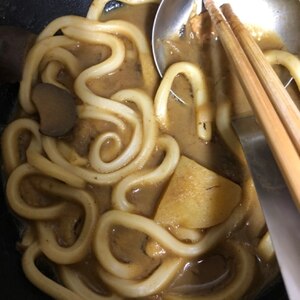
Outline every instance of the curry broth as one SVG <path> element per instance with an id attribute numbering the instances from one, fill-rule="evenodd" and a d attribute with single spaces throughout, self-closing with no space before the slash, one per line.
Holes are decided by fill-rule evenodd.
<path id="1" fill-rule="evenodd" d="M 193 120 L 195 116 L 190 88 L 184 78 L 178 78 L 173 87 L 175 92 L 184 99 L 185 104 L 180 103 L 174 96 L 170 95 L 169 110 L 171 125 L 168 133 L 178 141 L 181 153 L 237 183 L 242 184 L 248 172 L 230 151 L 216 132 L 211 143 L 206 144 L 198 139 Z M 181 292 L 188 294 L 205 294 L 217 290 L 231 279 L 235 271 L 235 261 L 229 250 L 224 249 L 224 244 L 203 257 L 186 262 L 185 267 L 168 289 L 172 292 Z M 238 86 L 238 92 L 233 88 L 237 82 L 232 73 L 230 65 L 225 61 L 220 70 L 217 78 L 212 75 L 215 58 L 211 56 L 212 49 L 220 51 L 219 43 L 206 20 L 205 28 L 211 30 L 199 41 L 194 37 L 188 41 L 184 38 L 174 41 L 168 41 L 167 46 L 169 53 L 173 52 L 169 49 L 176 47 L 176 55 L 170 55 L 170 63 L 180 60 L 180 54 L 185 52 L 188 47 L 192 62 L 200 64 L 206 74 L 213 104 L 217 104 L 216 96 L 222 94 L 234 101 L 238 97 L 244 97 Z M 139 232 L 116 226 L 112 229 L 111 240 L 111 247 L 115 256 L 121 261 L 126 262 L 133 261 L 146 266 L 144 277 L 153 272 L 159 263 L 158 259 L 148 257 L 145 253 L 145 245 L 148 239 L 146 235 Z M 111 74 L 93 80 L 88 83 L 89 88 L 99 95 L 109 97 L 120 88 L 143 87 L 141 72 L 135 47 L 127 40 L 127 55 L 125 63 L 122 67 Z M 78 122 L 74 131 L 61 139 L 76 149 L 77 153 L 83 157 L 87 155 L 89 144 L 99 132 L 118 130 L 108 123 L 98 121 L 87 120 Z M 145 32 L 150 40 L 150 30 L 156 6 L 149 5 L 125 6 L 104 15 L 103 20 L 110 19 L 124 19 L 134 23 Z M 153 217 L 155 210 L 168 182 L 163 182 L 151 187 L 141 187 L 131 192 L 129 198 L 138 208 L 143 215 Z M 108 288 L 98 280 L 95 259 L 91 251 L 84 261 L 72 266 L 89 286 L 96 292 L 105 295 L 110 294 Z M 66 218 L 72 221 L 70 226 L 61 220 L 54 223 L 59 241 L 60 246 L 69 245 L 74 240 L 81 222 L 82 214 L 76 207 L 70 206 L 70 212 Z M 103 60 L 109 56 L 110 52 L 107 48 L 79 43 L 72 52 L 81 59 L 83 67 L 87 67 Z M 277 265 L 264 265 L 257 256 L 257 272 L 251 293 L 254 297 L 258 291 L 278 274 Z M 110 209 L 111 188 L 104 186 L 95 186 L 90 184 L 87 189 L 95 197 L 100 214 Z M 247 244 L 250 250 L 254 253 L 258 240 L 248 233 L 249 223 L 227 238 L 239 240 Z M 107 143 L 102 150 L 108 161 L 113 160 L 116 154 L 111 155 L 115 146 Z M 148 164 L 153 166 L 162 159 L 163 155 L 157 148 Z M 38 190 L 37 184 L 23 182 L 23 190 L 31 189 L 35 195 Z M 44 196 L 37 201 L 41 204 L 53 201 L 50 195 L 48 200 Z M 69 80 L 68 75 L 62 72 L 59 78 L 63 83 Z M 260 42 L 265 48 L 269 43 L 269 34 L 265 40 L 264 36 Z M 129 129 L 125 137 L 128 144 L 132 133 Z M 283 47 L 276 40 L 272 46 Z M 156 299 L 163 299 L 163 293 L 154 297 Z M 235 112 L 242 110 L 236 103 Z M 41 179 L 32 178 L 33 183 Z M 70 232 L 74 232 L 75 236 L 68 236 Z M 217 54 L 224 58 L 222 51 Z M 216 88 L 225 89 L 216 92 Z"/>

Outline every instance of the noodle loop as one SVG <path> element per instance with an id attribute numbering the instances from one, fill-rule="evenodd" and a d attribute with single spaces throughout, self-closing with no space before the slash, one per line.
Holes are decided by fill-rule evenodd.
<path id="1" fill-rule="evenodd" d="M 245 296 L 256 273 L 254 251 L 269 263 L 274 255 L 265 223 L 240 145 L 231 128 L 231 102 L 210 99 L 211 78 L 206 66 L 184 61 L 172 63 L 159 83 L 144 25 L 149 23 L 150 11 L 160 0 L 122 0 L 120 11 L 104 12 L 108 0 L 93 0 L 86 17 L 64 16 L 54 20 L 41 32 L 26 58 L 19 93 L 20 111 L 17 118 L 7 126 L 2 135 L 2 149 L 5 168 L 8 175 L 6 190 L 8 203 L 13 212 L 27 222 L 19 248 L 23 250 L 22 266 L 27 277 L 34 285 L 55 299 L 94 300 L 134 298 L 153 299 L 239 299 Z M 219 282 L 215 290 L 202 295 L 194 295 L 193 291 L 172 293 L 178 277 L 187 278 L 185 265 L 204 260 L 221 245 L 233 258 L 235 272 L 225 284 Z M 47 83 L 68 91 L 72 98 L 73 124 L 59 135 L 45 135 L 39 123 L 43 124 L 38 104 L 32 96 L 34 89 L 42 83 Z M 182 208 L 171 211 L 168 207 L 163 218 L 186 215 L 186 219 L 195 220 L 190 214 L 201 206 L 189 206 L 194 196 L 212 205 L 202 205 L 200 211 L 203 219 L 210 219 L 206 225 L 189 226 L 179 221 L 168 223 L 156 218 L 158 208 L 169 187 L 172 191 L 169 202 L 178 207 L 179 194 L 185 194 Z M 184 75 L 192 96 L 193 107 L 184 103 L 179 110 L 170 94 L 175 78 Z M 288 69 L 300 87 L 300 77 L 294 67 L 300 60 L 283 51 L 270 51 L 265 54 L 272 64 L 282 64 Z M 197 180 L 193 172 L 181 173 L 175 186 L 182 184 L 182 192 L 170 184 L 177 174 L 179 159 L 183 156 L 211 172 L 202 173 Z M 242 196 L 233 190 L 231 194 L 237 199 L 234 206 L 224 215 L 225 208 L 231 207 L 227 200 L 222 207 L 219 200 L 225 200 L 222 184 L 222 178 L 230 182 L 231 174 L 237 190 L 242 189 Z M 40 259 L 53 267 L 54 278 L 45 276 L 38 264 Z M 199 179 L 203 185 L 200 195 L 190 186 L 199 187 Z M 43 104 L 49 101 L 42 90 L 39 96 L 45 100 L 41 106 L 48 112 Z M 208 180 L 210 175 L 201 175 L 214 173 L 213 181 Z M 212 216 L 216 216 L 217 222 L 211 222 Z M 254 245 L 263 234 L 258 246 Z M 62 112 L 63 123 L 67 123 Z M 217 285 L 210 281 L 208 286 Z M 220 135 L 227 147 L 222 144 Z"/>

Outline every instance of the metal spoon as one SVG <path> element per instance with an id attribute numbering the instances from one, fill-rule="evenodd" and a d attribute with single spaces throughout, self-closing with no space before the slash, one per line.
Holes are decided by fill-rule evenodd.
<path id="1" fill-rule="evenodd" d="M 300 236 L 299 232 L 300 222 L 300 215 L 296 208 L 263 136 L 253 117 L 249 118 L 242 118 L 232 123 L 239 137 L 244 150 L 266 220 L 286 288 L 290 299 L 295 300 L 299 299 L 300 291 Z M 263 29 L 276 32 L 282 40 L 289 51 L 298 54 L 300 53 L 300 41 L 299 37 L 300 19 L 300 0 L 251 0 L 247 1 L 235 0 L 227 0 L 243 23 L 256 25 Z M 159 72 L 162 75 L 167 67 L 167 61 L 161 40 L 169 40 L 179 35 L 182 27 L 187 21 L 196 4 L 196 10 L 201 12 L 203 8 L 202 1 L 188 0 L 162 0 L 154 22 L 152 41 L 154 58 Z M 224 4 L 224 0 L 214 0 L 219 5 Z"/>
<path id="2" fill-rule="evenodd" d="M 293 53 L 300 54 L 300 40 L 299 36 L 300 20 L 300 0 L 251 0 L 247 1 L 235 0 L 215 0 L 216 4 L 220 5 L 226 2 L 230 4 L 235 12 L 243 23 L 251 25 L 255 25 L 264 30 L 269 30 L 277 33 L 289 51 Z M 167 67 L 167 60 L 165 56 L 163 44 L 159 41 L 171 39 L 179 35 L 183 25 L 186 24 L 189 17 L 193 9 L 198 13 L 204 10 L 203 2 L 199 0 L 162 0 L 157 12 L 153 25 L 152 40 L 152 46 L 155 63 L 161 76 Z"/>

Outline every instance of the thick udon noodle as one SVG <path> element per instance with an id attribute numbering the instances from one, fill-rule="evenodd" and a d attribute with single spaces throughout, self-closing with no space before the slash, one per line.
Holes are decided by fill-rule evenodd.
<path id="1" fill-rule="evenodd" d="M 4 162 L 8 173 L 7 192 L 8 203 L 14 212 L 27 221 L 20 246 L 24 251 L 22 262 L 25 274 L 34 285 L 55 299 L 106 299 L 133 298 L 160 295 L 165 299 L 239 299 L 247 292 L 255 275 L 257 256 L 268 264 L 275 257 L 267 231 L 264 236 L 259 235 L 264 225 L 263 220 L 251 229 L 258 240 L 255 254 L 244 242 L 228 238 L 248 220 L 257 218 L 259 210 L 251 178 L 246 178 L 242 183 L 243 194 L 241 202 L 224 222 L 208 229 L 166 228 L 156 222 L 151 215 L 144 215 L 136 204 L 129 199 L 128 194 L 133 190 L 165 183 L 169 180 L 179 161 L 181 150 L 175 138 L 168 134 L 169 123 L 168 101 L 175 101 L 169 96 L 174 77 L 183 73 L 190 83 L 195 108 L 194 123 L 198 138 L 209 144 L 216 129 L 235 156 L 244 164 L 244 158 L 239 144 L 230 126 L 231 101 L 219 103 L 214 114 L 204 73 L 198 66 L 187 62 L 174 63 L 167 71 L 159 85 L 148 42 L 142 31 L 131 23 L 121 20 L 99 21 L 106 1 L 94 0 L 86 17 L 67 16 L 56 19 L 45 28 L 27 57 L 19 94 L 23 116 L 12 122 L 3 133 L 2 143 Z M 32 89 L 39 82 L 51 83 L 63 89 L 71 90 L 66 84 L 57 79 L 63 67 L 74 82 L 74 92 L 79 101 L 77 107 L 78 119 L 110 123 L 115 130 L 100 133 L 91 141 L 87 155 L 78 154 L 71 144 L 59 139 L 42 135 L 39 130 L 39 124 L 34 117 L 36 109 L 31 100 Z M 225 247 L 234 257 L 236 267 L 233 275 L 228 282 L 212 292 L 198 295 L 175 293 L 169 288 L 190 261 L 203 256 L 216 247 Z M 121 68 L 125 60 L 135 54 L 141 67 L 141 86 L 119 90 L 108 97 L 97 94 L 90 88 L 89 83 L 93 78 L 100 78 Z M 148 258 L 156 262 L 147 272 L 143 260 L 123 261 L 116 257 L 111 244 L 112 229 L 119 226 L 142 233 L 149 238 L 147 253 Z M 82 44 L 107 46 L 111 53 L 100 62 L 85 68 L 72 49 Z M 29 175 L 41 178 L 38 191 L 52 196 L 56 200 L 42 205 L 34 205 L 27 200 L 20 186 Z M 56 220 L 62 220 L 67 210 L 73 210 L 82 223 L 76 236 L 72 238 L 73 224 L 66 225 L 71 242 L 64 246 L 57 236 Z M 290 54 L 280 51 L 268 51 L 267 56 L 272 64 L 282 64 L 289 69 L 299 87 L 299 60 Z M 91 256 L 96 279 L 111 290 L 113 294 L 99 293 L 85 280 L 76 265 L 85 260 Z M 99 202 L 89 186 L 108 186 L 112 188 L 108 208 L 101 208 Z M 39 269 L 36 262 L 42 255 L 55 264 L 59 280 L 47 277 Z M 19 138 L 25 132 L 29 133 L 30 137 L 24 159 L 20 158 Z M 159 3 L 154 0 L 123 0 L 131 6 L 150 2 Z M 111 146 L 112 157 L 108 160 L 101 155 L 108 142 Z M 160 153 L 160 158 L 151 165 L 154 153 Z M 124 142 L 124 136 L 130 132 L 129 142 Z"/>

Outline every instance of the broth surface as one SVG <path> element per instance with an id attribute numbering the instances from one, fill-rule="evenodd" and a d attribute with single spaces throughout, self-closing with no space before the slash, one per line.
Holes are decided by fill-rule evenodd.
<path id="1" fill-rule="evenodd" d="M 233 244 L 243 245 L 249 255 L 254 259 L 255 271 L 252 282 L 242 299 L 254 299 L 260 291 L 277 277 L 279 272 L 275 258 L 267 262 L 262 259 L 257 249 L 260 240 L 267 232 L 261 210 L 256 199 L 247 209 L 247 217 L 233 228 L 220 243 L 203 255 L 192 257 L 182 257 L 180 263 L 182 267 L 175 275 L 173 280 L 159 292 L 149 296 L 136 297 L 142 299 L 184 299 L 195 296 L 205 296 L 221 292 L 241 270 L 239 251 Z M 176 77 L 172 87 L 176 94 L 185 101 L 184 105 L 170 93 L 168 105 L 168 113 L 170 117 L 170 125 L 168 129 L 160 129 L 158 135 L 168 134 L 177 141 L 180 153 L 208 169 L 243 187 L 247 184 L 249 177 L 248 169 L 229 148 L 214 124 L 212 141 L 206 143 L 198 137 L 194 121 L 196 113 L 193 104 L 194 100 L 189 82 L 183 75 Z M 199 64 L 205 74 L 214 115 L 219 104 L 227 98 L 232 104 L 232 115 L 251 113 L 247 100 L 221 48 L 215 33 L 206 15 L 201 15 L 202 33 L 193 31 L 193 23 L 186 26 L 185 35 L 171 41 L 164 41 L 170 65 L 176 62 L 188 59 L 195 64 Z M 107 139 L 99 151 L 105 163 L 110 163 L 129 146 L 135 131 L 129 126 L 124 132 L 115 124 L 108 121 L 89 118 L 78 118 L 74 129 L 68 134 L 56 140 L 59 149 L 65 149 L 65 156 L 69 159 L 73 154 L 79 166 L 86 163 L 88 170 L 92 169 L 88 158 L 91 145 L 101 133 L 112 132 L 122 135 L 123 144 L 120 149 L 116 146 L 117 142 L 112 139 Z M 177 253 L 163 249 L 159 244 L 155 246 L 162 255 L 148 255 L 147 249 L 153 238 L 141 231 L 117 224 L 109 228 L 109 248 L 113 256 L 124 265 L 140 268 L 137 276 L 129 282 L 142 280 L 154 274 L 165 259 L 177 259 Z M 117 34 L 127 48 L 124 63 L 114 71 L 100 77 L 89 79 L 86 84 L 91 93 L 102 97 L 109 98 L 122 89 L 145 89 L 138 47 L 128 37 Z M 99 277 L 99 273 L 104 272 L 99 264 L 97 255 L 94 250 L 96 242 L 91 242 L 87 247 L 87 253 L 81 261 L 69 263 L 66 267 L 62 264 L 54 263 L 55 272 L 65 286 L 69 285 L 65 271 L 69 268 L 93 293 L 109 297 L 120 293 Z M 63 214 L 56 218 L 47 220 L 44 230 L 52 230 L 59 246 L 65 249 L 72 247 L 81 236 L 86 219 L 85 210 L 78 199 L 77 203 L 69 202 L 65 205 Z M 20 185 L 21 194 L 27 204 L 37 208 L 60 204 L 65 197 L 51 189 L 60 180 L 34 174 L 22 179 Z M 151 185 L 143 184 L 126 192 L 126 196 L 140 216 L 153 219 L 170 180 L 169 178 Z M 157 6 L 153 4 L 127 5 L 103 15 L 100 21 L 115 20 L 124 20 L 136 24 L 150 41 L 150 31 Z M 109 59 L 112 52 L 106 45 L 95 45 L 80 41 L 73 45 L 65 47 L 79 60 L 82 70 Z M 83 189 L 92 197 L 98 219 L 114 209 L 111 199 L 117 183 L 107 184 L 96 184 L 89 182 Z M 166 153 L 156 145 L 144 166 L 138 169 L 139 172 L 155 169 L 164 160 Z M 284 48 L 281 42 L 273 33 L 261 33 L 258 41 L 262 49 Z M 27 242 L 40 235 L 40 230 L 30 224 L 36 221 L 28 221 L 28 232 L 24 235 L 21 248 L 27 249 Z M 67 69 L 63 68 L 56 78 L 75 94 L 73 80 Z M 18 146 L 24 163 L 30 138 L 24 133 Z M 140 110 L 129 98 L 126 104 L 137 116 Z M 153 98 L 159 83 L 158 79 L 147 92 Z M 212 229 L 197 229 L 197 233 L 201 237 Z M 76 105 L 83 105 L 84 101 L 76 95 Z M 178 229 L 171 226 L 167 230 L 174 233 Z M 295 101 L 299 101 L 299 95 L 294 91 Z M 66 145 L 72 150 L 70 153 L 61 145 Z M 292 83 L 289 88 L 293 92 L 296 88 Z M 191 240 L 184 240 L 185 244 L 192 245 Z M 252 27 L 253 32 L 260 32 L 260 29 Z M 93 229 L 93 236 L 97 236 L 97 229 Z M 135 298 L 121 295 L 124 299 Z M 238 206 L 246 205 L 243 201 Z M 32 119 L 38 119 L 34 114 Z M 184 56 L 188 51 L 189 57 Z M 27 115 L 21 112 L 21 116 Z"/>

